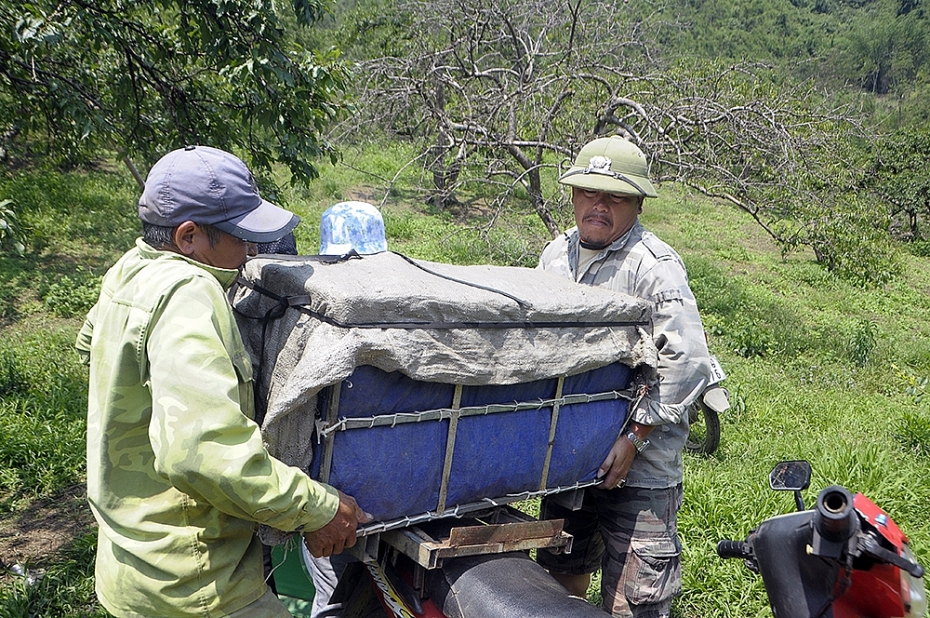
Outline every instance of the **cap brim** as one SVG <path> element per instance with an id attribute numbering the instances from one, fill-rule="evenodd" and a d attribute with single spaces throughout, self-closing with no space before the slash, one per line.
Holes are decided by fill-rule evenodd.
<path id="1" fill-rule="evenodd" d="M 622 195 L 629 195 L 651 197 L 658 197 L 657 193 L 653 185 L 648 179 L 641 176 L 627 175 L 628 181 L 604 174 L 586 173 L 583 168 L 572 168 L 559 178 L 559 182 L 564 185 Z"/>
<path id="2" fill-rule="evenodd" d="M 347 254 L 354 247 L 349 243 L 329 243 L 321 246 L 320 255 L 333 256 L 339 256 Z"/>
<path id="3" fill-rule="evenodd" d="M 262 243 L 273 242 L 285 236 L 295 228 L 300 220 L 296 215 L 269 202 L 262 200 L 260 206 L 242 216 L 213 224 L 213 226 L 235 237 L 249 242 Z"/>

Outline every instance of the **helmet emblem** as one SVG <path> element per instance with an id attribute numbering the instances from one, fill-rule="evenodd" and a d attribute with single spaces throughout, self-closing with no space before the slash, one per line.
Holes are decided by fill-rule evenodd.
<path id="1" fill-rule="evenodd" d="M 608 157 L 601 155 L 597 155 L 592 157 L 591 158 L 586 171 L 590 173 L 611 174 L 611 170 L 612 160 Z"/>

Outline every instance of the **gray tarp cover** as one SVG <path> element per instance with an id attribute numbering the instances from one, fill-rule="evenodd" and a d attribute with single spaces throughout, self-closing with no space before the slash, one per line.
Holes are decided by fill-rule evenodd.
<path id="1" fill-rule="evenodd" d="M 314 415 L 318 391 L 348 377 L 357 366 L 370 365 L 386 371 L 399 371 L 418 381 L 473 385 L 518 383 L 580 373 L 618 361 L 633 367 L 656 367 L 657 353 L 647 327 L 651 311 L 646 301 L 574 282 L 536 269 L 480 265 L 464 266 L 410 260 L 398 254 L 387 252 L 330 264 L 315 256 L 260 256 L 249 261 L 243 270 L 244 285 L 235 290 L 233 300 L 247 349 L 260 373 L 256 378 L 257 396 L 268 405 L 261 428 L 270 453 L 286 463 L 308 470 L 314 444 Z M 259 318 L 280 303 L 248 286 L 259 286 L 300 306 L 287 309 L 280 318 L 263 323 Z M 403 328 L 400 324 L 422 323 L 423 327 Z"/>

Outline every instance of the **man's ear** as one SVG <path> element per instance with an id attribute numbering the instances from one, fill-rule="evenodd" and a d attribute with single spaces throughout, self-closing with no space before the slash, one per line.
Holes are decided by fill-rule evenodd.
<path id="1" fill-rule="evenodd" d="M 205 235 L 203 230 L 195 223 L 191 221 L 185 221 L 176 227 L 173 233 L 173 240 L 174 244 L 179 250 L 181 254 L 189 256 L 197 250 L 197 246 L 202 241 L 201 237 Z"/>
<path id="2" fill-rule="evenodd" d="M 643 211 L 644 197 L 640 197 L 639 199 L 638 212 L 641 215 Z"/>

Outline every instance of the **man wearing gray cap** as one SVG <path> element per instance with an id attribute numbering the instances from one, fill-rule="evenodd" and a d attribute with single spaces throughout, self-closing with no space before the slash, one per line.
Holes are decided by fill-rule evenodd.
<path id="1" fill-rule="evenodd" d="M 689 287 L 684 264 L 674 250 L 643 227 L 638 220 L 645 197 L 656 197 L 645 156 L 635 145 L 618 136 L 594 139 L 580 150 L 573 165 L 558 181 L 571 188 L 576 226 L 548 244 L 537 266 L 582 284 L 599 286 L 648 300 L 652 306 L 652 335 L 658 350 L 658 383 L 651 385 L 597 473 L 603 482 L 585 491 L 582 508 L 574 512 L 547 498 L 540 507 L 544 518 L 566 518 L 565 530 L 574 536 L 572 553 L 557 555 L 540 550 L 537 559 L 575 595 L 585 597 L 591 573 L 601 567 L 603 608 L 614 616 L 645 618 L 668 618 L 672 599 L 681 590 L 680 545 L 677 535 L 677 514 L 682 498 L 682 449 L 688 435 L 688 406 L 702 390 L 710 374 L 709 356 L 696 302 Z"/>
<path id="2" fill-rule="evenodd" d="M 105 275 L 98 301 L 89 313 L 75 345 L 90 365 L 87 441 L 87 496 L 99 526 L 96 566 L 96 591 L 101 604 L 115 616 L 214 617 L 286 617 L 291 615 L 264 583 L 261 545 L 254 532 L 259 523 L 285 531 L 301 531 L 313 555 L 329 555 L 355 544 L 357 525 L 369 519 L 352 498 L 271 457 L 264 447 L 254 415 L 252 368 L 225 293 L 258 243 L 272 242 L 291 232 L 300 219 L 261 198 L 245 163 L 227 152 L 203 146 L 188 146 L 165 155 L 150 170 L 138 208 L 144 235 Z"/>

